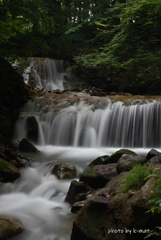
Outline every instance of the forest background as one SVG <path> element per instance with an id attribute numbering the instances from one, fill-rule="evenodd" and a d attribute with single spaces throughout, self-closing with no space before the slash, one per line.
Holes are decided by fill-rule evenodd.
<path id="1" fill-rule="evenodd" d="M 92 84 L 97 87 L 101 87 L 104 91 L 117 91 L 130 92 L 134 94 L 161 94 L 161 0 L 82 0 L 21 0 L 0 0 L 0 54 L 2 58 L 27 57 L 49 57 L 55 59 L 60 59 L 70 62 L 72 71 L 81 78 L 86 79 Z"/>

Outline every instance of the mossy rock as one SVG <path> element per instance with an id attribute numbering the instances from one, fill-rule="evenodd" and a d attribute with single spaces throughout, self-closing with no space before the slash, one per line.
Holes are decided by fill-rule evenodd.
<path id="1" fill-rule="evenodd" d="M 20 173 L 19 169 L 14 166 L 6 161 L 0 158 L 0 181 L 3 182 L 12 182 L 18 178 L 20 177 Z"/>
<path id="2" fill-rule="evenodd" d="M 86 184 L 92 188 L 94 189 L 103 188 L 107 183 L 109 181 L 115 177 L 117 176 L 116 165 L 117 164 L 109 164 L 107 165 L 98 165 L 91 167 L 87 167 L 83 173 L 82 173 L 80 177 L 80 181 L 84 182 Z"/>
<path id="3" fill-rule="evenodd" d="M 117 151 L 111 155 L 108 159 L 104 161 L 104 164 L 114 163 L 118 163 L 117 162 L 121 157 L 123 154 L 132 155 L 132 156 L 136 156 L 138 155 L 134 152 L 128 149 L 121 149 Z"/>
<path id="4" fill-rule="evenodd" d="M 113 179 L 103 188 L 98 190 L 90 197 L 84 202 L 84 204 L 75 217 L 73 223 L 73 227 L 71 236 L 71 240 L 136 240 L 144 240 L 146 235 L 149 231 L 153 229 L 160 224 L 160 215 L 156 216 L 148 211 L 150 206 L 147 204 L 151 191 L 153 188 L 153 181 L 150 179 L 144 184 L 140 190 L 131 191 L 124 194 L 120 192 L 121 183 L 127 173 L 122 173 Z M 145 230 L 143 234 L 138 233 L 132 234 L 127 234 L 124 229 L 141 229 Z M 116 232 L 109 232 L 113 229 Z M 149 238 L 153 240 L 157 238 Z M 121 233 L 120 230 L 124 230 Z"/>
<path id="5" fill-rule="evenodd" d="M 72 179 L 76 177 L 77 173 L 77 171 L 76 166 L 70 163 L 58 163 L 60 164 L 56 164 L 53 168 L 52 170 L 52 174 L 54 174 L 57 178 L 62 179 Z"/>
<path id="6" fill-rule="evenodd" d="M 6 218 L 0 218 L 0 238 L 1 240 L 5 240 L 9 238 L 14 237 L 18 235 L 23 232 L 23 225 L 22 227 L 21 223 L 14 219 Z"/>
<path id="7" fill-rule="evenodd" d="M 93 166 L 98 165 L 105 164 L 105 162 L 107 162 L 109 158 L 109 156 L 107 155 L 103 155 L 105 156 L 101 156 L 92 161 L 88 166 L 92 167 Z"/>

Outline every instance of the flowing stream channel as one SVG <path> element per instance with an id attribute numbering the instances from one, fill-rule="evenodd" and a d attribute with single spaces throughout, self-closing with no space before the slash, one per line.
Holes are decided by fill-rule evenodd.
<path id="1" fill-rule="evenodd" d="M 109 155 L 121 148 L 130 148 L 140 154 L 146 154 L 152 148 L 160 149 L 161 145 L 161 102 L 155 101 L 141 103 L 137 102 L 131 105 L 127 105 L 119 101 L 114 103 L 107 98 L 99 98 L 93 97 L 90 103 L 86 101 L 84 95 L 78 95 L 79 101 L 72 103 L 67 100 L 60 100 L 58 104 L 51 101 L 43 100 L 43 96 L 30 100 L 24 107 L 21 112 L 20 117 L 15 127 L 15 133 L 14 140 L 20 140 L 25 137 L 28 137 L 27 122 L 28 117 L 34 117 L 37 123 L 37 134 L 36 147 L 40 150 L 41 154 L 32 157 L 34 161 L 34 166 L 22 170 L 21 178 L 12 183 L 1 184 L 0 207 L 0 215 L 14 217 L 21 221 L 25 230 L 22 234 L 11 240 L 69 240 L 72 228 L 73 215 L 70 211 L 70 206 L 64 202 L 65 197 L 70 185 L 70 180 L 58 180 L 55 176 L 51 174 L 51 169 L 54 164 L 62 162 L 69 162 L 75 164 L 78 176 L 85 168 L 89 162 L 100 156 Z M 52 63 L 47 62 L 45 66 L 50 66 L 50 71 L 46 77 L 47 81 L 52 89 L 56 86 L 62 90 L 63 86 L 62 74 L 57 74 L 57 64 L 53 73 Z M 38 74 L 39 79 L 38 84 L 43 85 L 45 80 L 42 81 L 40 74 Z M 33 70 L 37 72 L 36 66 Z M 54 83 L 52 79 L 54 73 Z"/>

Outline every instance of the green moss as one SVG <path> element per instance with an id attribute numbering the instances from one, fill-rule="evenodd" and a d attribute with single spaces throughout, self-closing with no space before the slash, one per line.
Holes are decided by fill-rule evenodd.
<path id="1" fill-rule="evenodd" d="M 0 158 L 0 170 L 7 171 L 5 172 L 10 172 L 10 167 L 8 162 Z"/>
<path id="2" fill-rule="evenodd" d="M 101 175 L 95 172 L 88 172 L 86 176 L 88 179 L 88 177 L 91 178 L 96 178 Z"/>
<path id="3" fill-rule="evenodd" d="M 134 152 L 128 149 L 121 149 L 117 151 L 111 155 L 108 159 L 104 161 L 104 164 L 114 163 L 118 163 L 117 162 L 121 157 L 124 153 L 125 154 L 136 156 L 137 154 Z"/>

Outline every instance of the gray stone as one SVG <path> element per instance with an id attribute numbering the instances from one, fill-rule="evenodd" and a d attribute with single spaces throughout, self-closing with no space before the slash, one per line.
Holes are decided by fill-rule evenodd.
<path id="1" fill-rule="evenodd" d="M 81 181 L 88 185 L 92 188 L 94 189 L 103 188 L 107 183 L 109 181 L 113 178 L 117 176 L 116 165 L 117 164 L 109 164 L 107 165 L 98 165 L 91 167 L 87 167 L 83 173 L 82 173 L 80 177 L 80 181 Z"/>
<path id="2" fill-rule="evenodd" d="M 76 165 L 74 165 L 70 163 L 61 163 L 57 164 L 53 167 L 52 172 L 55 175 L 60 179 L 71 179 L 75 178 L 77 174 L 77 170 L 75 166 Z"/>
<path id="3" fill-rule="evenodd" d="M 130 171 L 136 164 L 142 164 L 146 162 L 146 159 L 144 157 L 138 156 L 133 155 L 123 154 L 119 160 L 118 160 L 116 168 L 118 173 Z"/>

